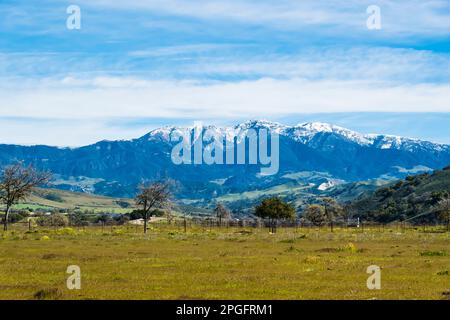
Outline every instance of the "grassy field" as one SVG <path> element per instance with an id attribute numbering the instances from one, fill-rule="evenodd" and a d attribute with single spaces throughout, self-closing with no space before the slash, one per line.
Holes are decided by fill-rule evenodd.
<path id="1" fill-rule="evenodd" d="M 34 299 L 38 298 L 57 299 L 448 299 L 450 295 L 450 233 L 440 233 L 430 228 L 425 233 L 422 229 L 402 231 L 398 229 L 367 229 L 363 232 L 353 229 L 340 229 L 332 233 L 325 229 L 279 229 L 277 234 L 269 234 L 267 229 L 237 228 L 203 229 L 199 227 L 188 229 L 187 234 L 180 228 L 165 226 L 154 226 L 147 236 L 143 235 L 141 228 L 130 227 L 71 229 L 51 229 L 27 232 L 14 225 L 13 230 L 0 234 L 0 299 Z M 82 290 L 68 290 L 66 286 L 66 270 L 69 265 L 77 265 L 81 267 Z M 366 288 L 367 267 L 374 264 L 381 267 L 381 290 L 370 290 Z"/>

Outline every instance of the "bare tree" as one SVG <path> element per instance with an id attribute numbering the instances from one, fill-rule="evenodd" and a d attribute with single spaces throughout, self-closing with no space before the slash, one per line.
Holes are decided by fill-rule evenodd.
<path id="1" fill-rule="evenodd" d="M 38 186 L 47 184 L 51 178 L 51 174 L 48 172 L 41 172 L 32 167 L 33 166 L 24 167 L 22 163 L 16 163 L 16 164 L 5 167 L 0 177 L 0 202 L 4 204 L 6 207 L 3 223 L 4 223 L 4 230 L 8 231 L 8 220 L 11 208 L 15 204 L 29 196 L 33 189 Z"/>
<path id="2" fill-rule="evenodd" d="M 166 183 L 161 183 L 157 182 L 149 185 L 144 183 L 139 186 L 139 194 L 136 196 L 135 201 L 138 206 L 142 207 L 142 213 L 144 221 L 144 233 L 147 233 L 147 224 L 152 215 L 153 210 L 157 207 L 161 207 L 168 203 L 170 198 L 169 185 Z"/>
<path id="3" fill-rule="evenodd" d="M 325 216 L 329 223 L 331 232 L 333 232 L 334 221 L 335 217 L 341 213 L 342 209 L 335 199 L 326 197 L 322 199 L 322 202 L 324 206 L 325 212 Z"/>
<path id="4" fill-rule="evenodd" d="M 167 203 L 166 206 L 165 214 L 168 224 L 171 225 L 173 220 L 174 220 L 175 216 L 172 211 L 173 207 L 172 207 L 171 203 Z"/>
<path id="5" fill-rule="evenodd" d="M 227 219 L 227 220 L 231 218 L 231 214 L 230 213 L 225 207 L 222 203 L 218 203 L 215 208 L 214 211 L 214 212 L 216 216 L 219 220 L 219 226 L 222 226 L 222 219 Z"/>
<path id="6" fill-rule="evenodd" d="M 317 226 L 321 226 L 326 223 L 327 218 L 326 216 L 324 207 L 320 205 L 313 204 L 308 206 L 307 206 L 305 210 L 303 215 L 305 219 L 312 223 L 313 225 Z"/>

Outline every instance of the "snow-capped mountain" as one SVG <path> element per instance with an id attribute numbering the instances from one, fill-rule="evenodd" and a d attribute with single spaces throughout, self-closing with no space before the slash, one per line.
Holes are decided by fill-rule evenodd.
<path id="1" fill-rule="evenodd" d="M 134 196 L 136 189 L 136 185 L 143 180 L 173 179 L 177 187 L 175 193 L 180 198 L 205 200 L 226 195 L 259 190 L 262 195 L 278 190 L 288 193 L 306 189 L 312 192 L 322 192 L 337 184 L 373 179 L 392 179 L 404 177 L 412 172 L 416 173 L 445 167 L 450 164 L 450 146 L 396 136 L 373 134 L 361 134 L 335 125 L 315 122 L 289 126 L 264 120 L 255 120 L 228 127 L 207 126 L 186 128 L 171 126 L 158 128 L 139 138 L 127 141 L 102 141 L 92 145 L 78 148 L 60 148 L 41 146 L 0 145 L 0 167 L 19 160 L 53 172 L 59 178 L 55 183 L 56 187 L 78 191 L 92 190 L 96 193 L 115 196 Z M 193 137 L 195 130 L 221 136 L 230 141 L 236 137 L 238 144 L 250 129 L 268 129 L 270 133 L 279 133 L 279 170 L 276 175 L 264 177 L 260 175 L 261 166 L 248 164 L 238 165 L 201 165 L 175 164 L 170 157 L 177 140 L 173 141 L 174 134 L 186 131 Z"/>
<path id="2" fill-rule="evenodd" d="M 227 140 L 244 135 L 248 129 L 259 129 L 263 128 L 272 133 L 274 132 L 280 135 L 294 140 L 303 144 L 307 144 L 319 135 L 328 134 L 338 136 L 348 141 L 353 142 L 361 146 L 372 147 L 380 149 L 390 149 L 403 150 L 412 152 L 424 149 L 433 152 L 449 151 L 450 146 L 436 143 L 392 135 L 374 134 L 363 134 L 338 126 L 326 123 L 316 122 L 312 122 L 302 123 L 295 126 L 288 126 L 275 122 L 264 120 L 252 120 L 233 126 L 227 127 L 205 126 L 202 129 L 215 131 L 217 135 L 225 136 Z M 158 138 L 169 143 L 171 135 L 175 132 L 180 132 L 187 129 L 193 130 L 193 128 L 184 128 L 171 126 L 155 129 L 145 136 L 148 139 Z"/>

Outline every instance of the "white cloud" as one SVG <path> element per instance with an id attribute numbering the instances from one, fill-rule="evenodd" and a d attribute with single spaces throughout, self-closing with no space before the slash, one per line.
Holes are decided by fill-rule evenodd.
<path id="1" fill-rule="evenodd" d="M 105 119 L 86 119 L 80 120 L 72 119 L 68 120 L 60 119 L 22 119 L 0 118 L 0 143 L 28 145 L 35 145 L 42 144 L 54 146 L 66 146 L 73 147 L 91 144 L 103 140 L 109 140 L 132 139 L 143 135 L 151 128 L 147 127 L 132 127 L 126 128 L 111 126 Z"/>
<path id="2" fill-rule="evenodd" d="M 268 78 L 252 81 L 206 83 L 183 81 L 156 81 L 140 79 L 103 77 L 90 79 L 65 79 L 58 81 L 49 79 L 26 89 L 0 90 L 0 143 L 65 145 L 74 146 L 83 145 L 105 139 L 129 139 L 138 137 L 152 129 L 144 123 L 137 125 L 126 126 L 128 119 L 159 119 L 160 125 L 177 122 L 181 119 L 189 123 L 195 120 L 215 121 L 232 123 L 239 119 L 267 118 L 271 119 L 308 113 L 349 112 L 371 111 L 382 112 L 450 112 L 450 84 L 427 84 L 393 85 L 359 81 L 332 81 L 328 80 L 308 81 L 293 78 L 284 80 Z"/>
<path id="3" fill-rule="evenodd" d="M 450 2 L 442 0 L 367 0 L 329 1 L 307 0 L 252 1 L 245 0 L 79 0 L 79 4 L 87 14 L 83 38 L 69 37 L 64 25 L 65 9 L 44 0 L 45 10 L 37 10 L 36 4 L 1 5 L 6 13 L 0 24 L 11 36 L 1 40 L 7 45 L 5 53 L 0 52 L 0 117 L 59 119 L 45 127 L 39 124 L 0 120 L 0 134 L 4 142 L 65 144 L 74 145 L 106 138 L 135 137 L 142 130 L 119 131 L 104 119 L 128 117 L 203 119 L 269 118 L 299 113 L 362 111 L 415 112 L 450 112 L 450 56 L 446 54 L 404 49 L 374 48 L 342 49 L 347 38 L 353 46 L 369 34 L 374 39 L 363 43 L 398 43 L 396 39 L 406 39 L 403 44 L 429 37 L 422 43 L 431 44 L 431 39 L 450 35 Z M 383 30 L 371 34 L 366 28 L 366 8 L 370 3 L 381 6 Z M 309 40 L 335 39 L 341 49 L 320 47 L 299 50 L 295 39 L 300 33 L 308 38 L 304 42 L 308 46 Z M 49 38 L 37 47 L 24 46 L 14 36 L 30 33 L 49 36 L 62 32 L 68 37 Z M 99 40 L 124 42 L 125 46 L 107 46 L 85 51 L 89 45 L 103 43 Z M 152 41 L 145 39 L 149 29 L 155 30 Z M 11 53 L 12 48 L 23 48 L 24 52 Z M 116 26 L 134 18 L 129 24 Z M 159 33 L 164 28 L 171 32 Z"/>
<path id="4" fill-rule="evenodd" d="M 186 66 L 186 72 L 194 75 L 209 74 L 241 76 L 256 76 L 316 79 L 368 80 L 389 82 L 396 81 L 404 83 L 425 82 L 450 82 L 450 55 L 433 53 L 428 51 L 422 51 L 405 49 L 375 48 L 359 48 L 345 49 L 333 48 L 309 49 L 290 56 L 276 55 L 244 57 L 235 60 L 221 59 L 206 59 L 199 63 Z"/>
<path id="5" fill-rule="evenodd" d="M 245 0 L 158 0 L 84 0 L 86 5 L 127 9 L 136 9 L 208 20 L 222 19 L 282 28 L 296 28 L 310 25 L 314 26 L 353 27 L 352 32 L 360 31 L 364 31 L 367 16 L 366 9 L 369 5 L 375 4 L 381 7 L 382 12 L 383 30 L 388 33 L 403 34 L 432 34 L 436 36 L 448 35 L 450 31 L 450 16 L 449 12 L 450 2 L 443 0 L 424 1 L 420 0 L 380 0 L 376 1 L 368 0 L 349 0 L 345 1 L 337 0 L 302 0 L 257 1 Z"/>
<path id="6" fill-rule="evenodd" d="M 206 43 L 187 46 L 171 46 L 131 52 L 111 59 L 111 56 L 103 55 L 73 54 L 69 58 L 63 53 L 0 53 L 0 77 L 22 77 L 18 87 L 24 86 L 29 79 L 41 75 L 42 81 L 46 81 L 45 75 L 56 77 L 66 77 L 68 82 L 72 78 L 78 81 L 87 77 L 99 80 L 101 76 L 109 77 L 115 74 L 120 74 L 125 77 L 141 77 L 161 79 L 181 78 L 186 79 L 203 79 L 231 77 L 235 79 L 256 78 L 298 78 L 314 80 L 322 79 L 335 80 L 369 80 L 381 82 L 417 83 L 424 82 L 450 82 L 450 55 L 445 53 L 437 53 L 429 51 L 406 49 L 396 49 L 381 47 L 358 47 L 347 49 L 336 47 L 308 48 L 287 54 L 250 54 L 245 51 L 239 51 L 240 45 L 215 45 Z M 135 64 L 134 57 L 142 59 L 139 64 Z M 219 54 L 210 53 L 209 50 L 221 51 Z M 230 50 L 225 52 L 221 50 L 226 48 Z M 138 84 L 134 80 L 133 85 Z"/>
<path id="7" fill-rule="evenodd" d="M 147 50 L 139 50 L 130 52 L 129 55 L 133 57 L 159 57 L 176 55 L 185 54 L 195 54 L 208 52 L 216 50 L 229 49 L 236 46 L 225 44 L 215 44 L 213 43 L 209 44 L 207 43 L 205 44 L 181 45 L 177 46 L 159 47 Z"/>
<path id="8" fill-rule="evenodd" d="M 105 77 L 86 80 L 68 79 L 48 85 L 48 80 L 43 88 L 37 84 L 33 89 L 0 91 L 0 117 L 21 117 L 79 119 L 122 117 L 206 118 L 261 117 L 277 115 L 314 112 L 342 112 L 365 111 L 408 112 L 449 112 L 450 84 L 416 84 L 406 85 L 384 84 L 367 81 L 332 81 L 328 80 L 308 81 L 297 79 L 280 80 L 267 78 L 253 81 L 201 83 L 178 81 L 159 81 Z"/>
<path id="9" fill-rule="evenodd" d="M 81 120 L 84 126 L 94 121 L 99 124 L 80 130 L 81 135 L 88 131 L 94 140 L 100 137 L 109 138 L 115 131 L 104 120 L 110 118 L 132 117 L 141 118 L 204 119 L 269 118 L 299 113 L 381 111 L 392 112 L 450 112 L 450 59 L 448 55 L 416 50 L 377 48 L 355 48 L 350 50 L 330 49 L 309 49 L 297 55 L 286 56 L 280 55 L 252 57 L 241 56 L 221 57 L 207 57 L 184 64 L 163 66 L 159 73 L 167 73 L 165 78 L 140 77 L 141 73 L 134 74 L 132 70 L 128 70 L 127 75 L 118 77 L 100 69 L 103 64 L 90 59 L 72 64 L 77 67 L 83 66 L 79 72 L 69 72 L 62 63 L 56 75 L 42 78 L 24 77 L 7 77 L 12 70 L 20 71 L 20 59 L 23 55 L 0 55 L 0 68 L 6 76 L 0 79 L 0 117 L 37 118 L 42 119 L 53 118 L 71 120 Z M 25 55 L 24 74 L 30 68 L 42 66 L 42 61 L 59 59 L 57 55 L 50 53 L 34 60 L 33 56 Z M 173 47 L 157 50 L 157 54 L 174 54 L 209 49 L 208 44 L 191 47 Z M 23 134 L 2 129 L 5 138 L 12 139 Z M 174 80 L 171 72 L 183 73 L 188 80 Z M 232 77 L 232 81 L 211 81 L 208 75 L 214 75 L 214 79 Z M 35 131 L 42 132 L 38 124 Z M 57 131 L 59 125 L 55 125 L 53 130 Z M 74 143 L 67 137 L 69 145 Z"/>

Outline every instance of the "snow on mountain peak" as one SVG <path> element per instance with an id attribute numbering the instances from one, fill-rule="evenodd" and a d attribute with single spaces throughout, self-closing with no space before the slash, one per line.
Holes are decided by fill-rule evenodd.
<path id="1" fill-rule="evenodd" d="M 265 128 L 273 130 L 280 131 L 286 128 L 287 127 L 277 122 L 268 121 L 268 120 L 263 119 L 261 120 L 250 120 L 235 126 L 236 129 L 240 129 L 259 128 Z"/>
<path id="2" fill-rule="evenodd" d="M 326 123 L 318 122 L 305 122 L 307 123 L 302 123 L 297 125 L 297 127 L 302 128 L 303 128 L 306 130 L 313 132 L 332 132 L 334 126 L 330 124 Z"/>
<path id="3" fill-rule="evenodd" d="M 287 126 L 279 123 L 266 120 L 249 120 L 235 126 L 219 127 L 213 125 L 203 126 L 204 129 L 213 130 L 215 134 L 224 136 L 228 140 L 232 139 L 240 136 L 250 129 L 256 129 L 265 128 L 280 135 L 292 139 L 301 143 L 306 144 L 312 140 L 319 134 L 333 134 L 360 145 L 372 147 L 380 149 L 393 149 L 411 151 L 419 149 L 432 149 L 438 151 L 449 150 L 450 146 L 419 140 L 390 135 L 368 134 L 362 134 L 342 127 L 327 123 L 317 122 L 309 122 L 301 123 L 295 126 Z M 183 130 L 183 128 L 174 126 L 165 126 L 152 131 L 144 137 L 150 140 L 157 138 L 167 142 L 170 141 L 170 137 L 173 132 Z M 186 129 L 192 130 L 192 127 Z"/>
<path id="4" fill-rule="evenodd" d="M 143 137 L 145 137 L 149 140 L 151 140 L 157 137 L 164 141 L 170 141 L 170 136 L 174 130 L 179 130 L 179 128 L 174 126 L 165 126 L 163 127 L 157 128 L 151 131 L 146 135 Z"/>
<path id="5" fill-rule="evenodd" d="M 294 139 L 304 142 L 310 141 L 316 134 L 321 133 L 334 133 L 338 135 L 342 136 L 349 140 L 357 143 L 363 145 L 367 145 L 372 143 L 366 136 L 351 130 L 341 127 L 327 123 L 317 122 L 308 122 L 306 123 L 302 123 L 292 128 L 293 134 Z"/>

